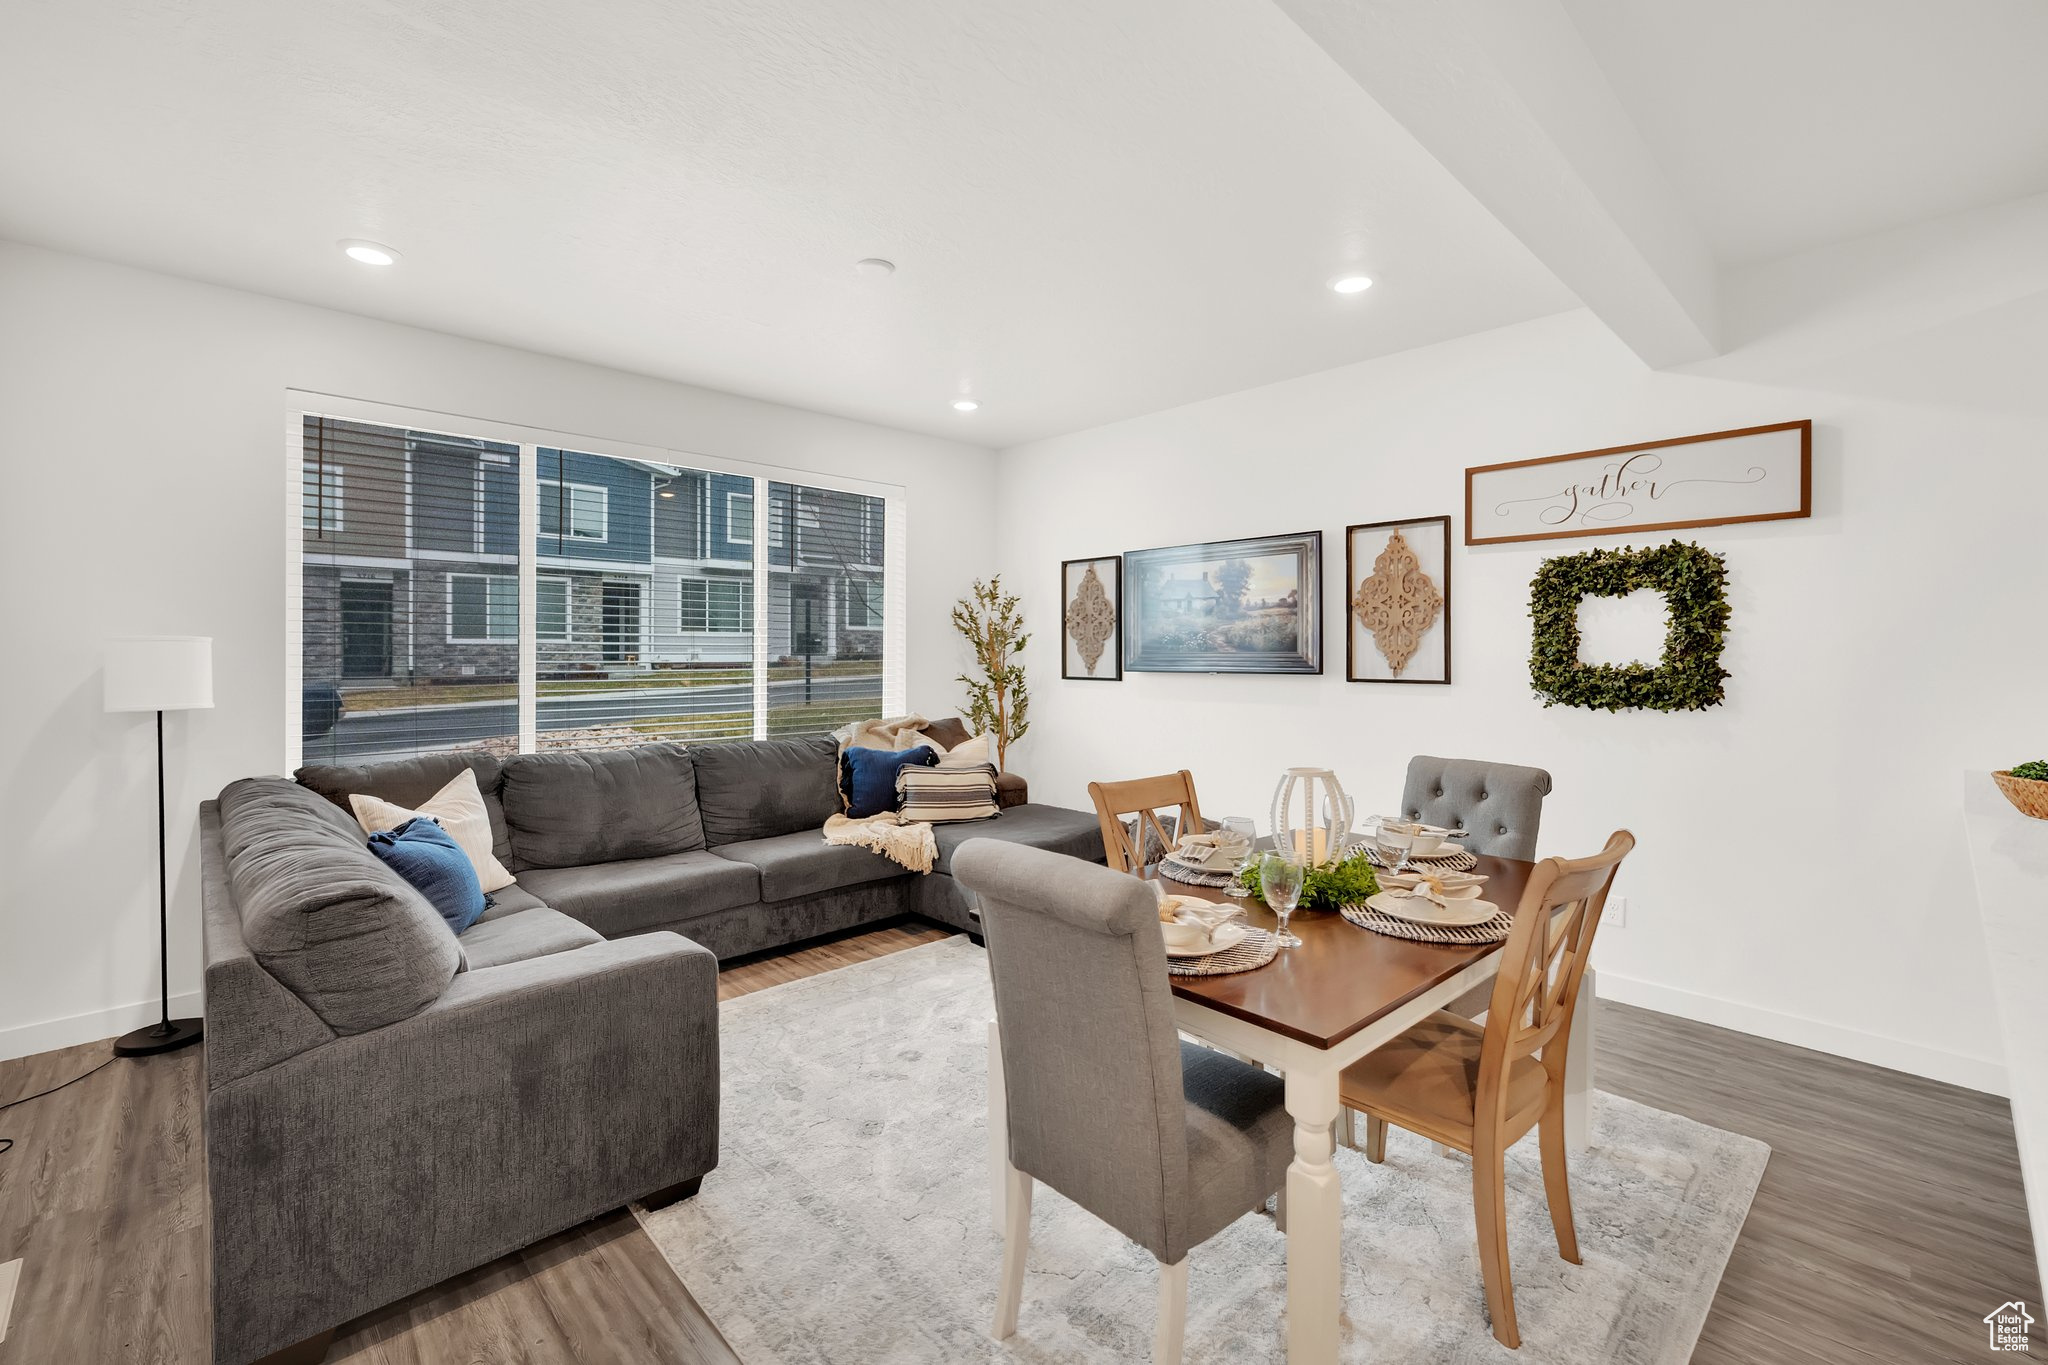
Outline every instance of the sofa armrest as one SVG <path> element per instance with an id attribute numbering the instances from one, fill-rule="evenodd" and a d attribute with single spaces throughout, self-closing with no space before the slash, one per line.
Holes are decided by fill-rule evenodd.
<path id="1" fill-rule="evenodd" d="M 707 949 L 671 933 L 653 933 L 460 974 L 435 1004 L 399 1023 L 329 1042 L 212 1090 L 207 1099 L 207 1152 L 212 1206 L 216 1357 L 229 1365 L 266 1354 L 649 1193 L 703 1175 L 718 1161 L 717 961 Z"/>
<path id="2" fill-rule="evenodd" d="M 996 781 L 997 804 L 1000 810 L 1027 804 L 1029 800 L 1028 784 L 1022 776 L 1012 772 L 1003 772 L 998 774 Z"/>

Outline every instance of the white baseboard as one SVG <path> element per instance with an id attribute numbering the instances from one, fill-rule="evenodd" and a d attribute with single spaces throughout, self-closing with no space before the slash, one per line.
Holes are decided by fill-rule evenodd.
<path id="1" fill-rule="evenodd" d="M 1601 969 L 1596 979 L 1600 997 L 2000 1096 L 2009 1094 L 2005 1065 L 1991 1059 L 1961 1054 L 1734 1001 L 1625 977 Z"/>
<path id="2" fill-rule="evenodd" d="M 157 999 L 145 1002 L 0 1029 L 0 1061 L 114 1037 L 155 1022 L 161 1017 L 161 1004 Z M 202 1010 L 202 994 L 196 991 L 170 997 L 170 1011 L 173 1018 L 198 1017 Z"/>

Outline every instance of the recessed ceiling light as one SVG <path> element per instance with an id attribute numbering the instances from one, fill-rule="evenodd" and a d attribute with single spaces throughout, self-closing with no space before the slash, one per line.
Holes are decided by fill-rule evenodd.
<path id="1" fill-rule="evenodd" d="M 868 276 L 880 278 L 892 275 L 896 268 L 893 262 L 883 258 L 865 258 L 855 263 L 855 268 L 858 273 Z"/>
<path id="2" fill-rule="evenodd" d="M 1331 287 L 1335 292 L 1347 295 L 1360 293 L 1371 288 L 1373 281 L 1368 277 L 1360 275 L 1342 277 L 1332 282 Z"/>
<path id="3" fill-rule="evenodd" d="M 400 254 L 393 248 L 365 240 L 344 239 L 338 243 L 348 257 L 359 263 L 374 266 L 389 266 L 395 264 Z"/>
<path id="4" fill-rule="evenodd" d="M 951 406 L 958 412 L 967 413 L 977 411 L 980 405 L 977 400 L 963 397 L 954 401 Z"/>

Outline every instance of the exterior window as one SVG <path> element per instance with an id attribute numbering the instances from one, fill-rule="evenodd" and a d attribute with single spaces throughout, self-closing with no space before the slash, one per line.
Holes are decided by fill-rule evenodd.
<path id="1" fill-rule="evenodd" d="M 317 534 L 338 534 L 343 528 L 343 469 L 337 465 L 308 461 L 304 463 L 303 486 L 302 527 L 305 532 Z"/>
<path id="2" fill-rule="evenodd" d="M 685 632 L 702 632 L 732 634 L 751 633 L 753 617 L 753 584 L 741 579 L 700 578 L 681 580 L 680 585 L 680 629 Z"/>
<path id="3" fill-rule="evenodd" d="M 543 480 L 540 485 L 539 507 L 542 536 L 588 542 L 605 542 L 608 538 L 608 492 L 602 487 Z"/>
<path id="4" fill-rule="evenodd" d="M 727 493 L 727 540 L 735 544 L 752 545 L 754 537 L 754 499 L 752 494 Z"/>
<path id="5" fill-rule="evenodd" d="M 849 579 L 845 583 L 846 625 L 848 629 L 879 629 L 883 623 L 883 591 L 881 582 L 871 580 Z"/>
<path id="6" fill-rule="evenodd" d="M 557 576 L 541 576 L 536 581 L 536 638 L 543 641 L 567 641 L 570 637 L 570 580 Z"/>
<path id="7" fill-rule="evenodd" d="M 449 576 L 449 641 L 457 643 L 516 642 L 518 633 L 517 578 L 509 575 L 455 574 Z"/>

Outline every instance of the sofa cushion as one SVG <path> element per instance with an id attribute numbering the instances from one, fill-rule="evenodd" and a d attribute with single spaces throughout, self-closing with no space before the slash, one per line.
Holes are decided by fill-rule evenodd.
<path id="1" fill-rule="evenodd" d="M 395 828 L 372 833 L 367 840 L 372 854 L 399 873 L 428 900 L 458 936 L 476 922 L 488 906 L 476 872 L 468 856 L 444 828 L 429 817 L 420 816 Z"/>
<path id="2" fill-rule="evenodd" d="M 838 747 L 830 736 L 706 744 L 694 750 L 705 843 L 712 848 L 739 841 L 769 838 L 801 831 L 819 832 L 827 819 L 841 810 L 836 774 Z"/>
<path id="3" fill-rule="evenodd" d="M 477 923 L 460 936 L 471 971 L 568 951 L 605 941 L 596 931 L 564 914 L 542 905 Z"/>
<path id="4" fill-rule="evenodd" d="M 762 901 L 778 902 L 909 874 L 904 867 L 866 849 L 848 845 L 827 845 L 817 829 L 721 845 L 714 850 L 715 855 L 759 870 Z"/>
<path id="5" fill-rule="evenodd" d="M 492 825 L 494 857 L 504 864 L 512 855 L 509 830 L 499 796 L 502 765 L 500 759 L 479 751 L 429 754 L 349 765 L 317 764 L 302 766 L 295 774 L 296 781 L 347 811 L 351 794 L 364 794 L 416 811 L 465 769 L 473 773 Z"/>
<path id="6" fill-rule="evenodd" d="M 670 855 L 705 848 L 691 752 L 678 743 L 658 743 L 613 750 L 592 750 L 520 755 L 505 760 L 501 792 L 515 856 L 528 868 L 565 868 Z"/>
<path id="7" fill-rule="evenodd" d="M 576 867 L 537 869 L 521 874 L 519 886 L 549 906 L 568 914 L 611 939 L 664 926 L 689 917 L 750 905 L 760 900 L 759 879 L 753 867 L 699 851 Z"/>
<path id="8" fill-rule="evenodd" d="M 906 766 L 929 767 L 939 762 L 937 753 L 928 745 L 919 745 L 903 750 L 886 750 L 850 746 L 841 756 L 841 790 L 847 816 L 851 819 L 862 820 L 900 808 L 897 777 Z"/>
<path id="9" fill-rule="evenodd" d="M 1006 809 L 996 818 L 968 823 L 933 826 L 938 852 L 934 871 L 950 873 L 954 853 L 969 839 L 987 838 L 1022 844 L 1095 862 L 1105 861 L 1099 821 L 1093 814 L 1045 805 L 1027 804 Z"/>
<path id="10" fill-rule="evenodd" d="M 396 872 L 372 855 L 356 822 L 310 788 L 279 778 L 258 778 L 231 783 L 220 796 L 221 841 L 246 945 L 259 962 L 339 1035 L 361 1033 L 413 1016 L 440 997 L 463 961 L 457 938 L 434 908 Z"/>
<path id="11" fill-rule="evenodd" d="M 517 882 L 489 895 L 490 904 L 477 923 L 483 923 L 532 908 L 548 908 L 545 902 L 521 885 Z"/>

